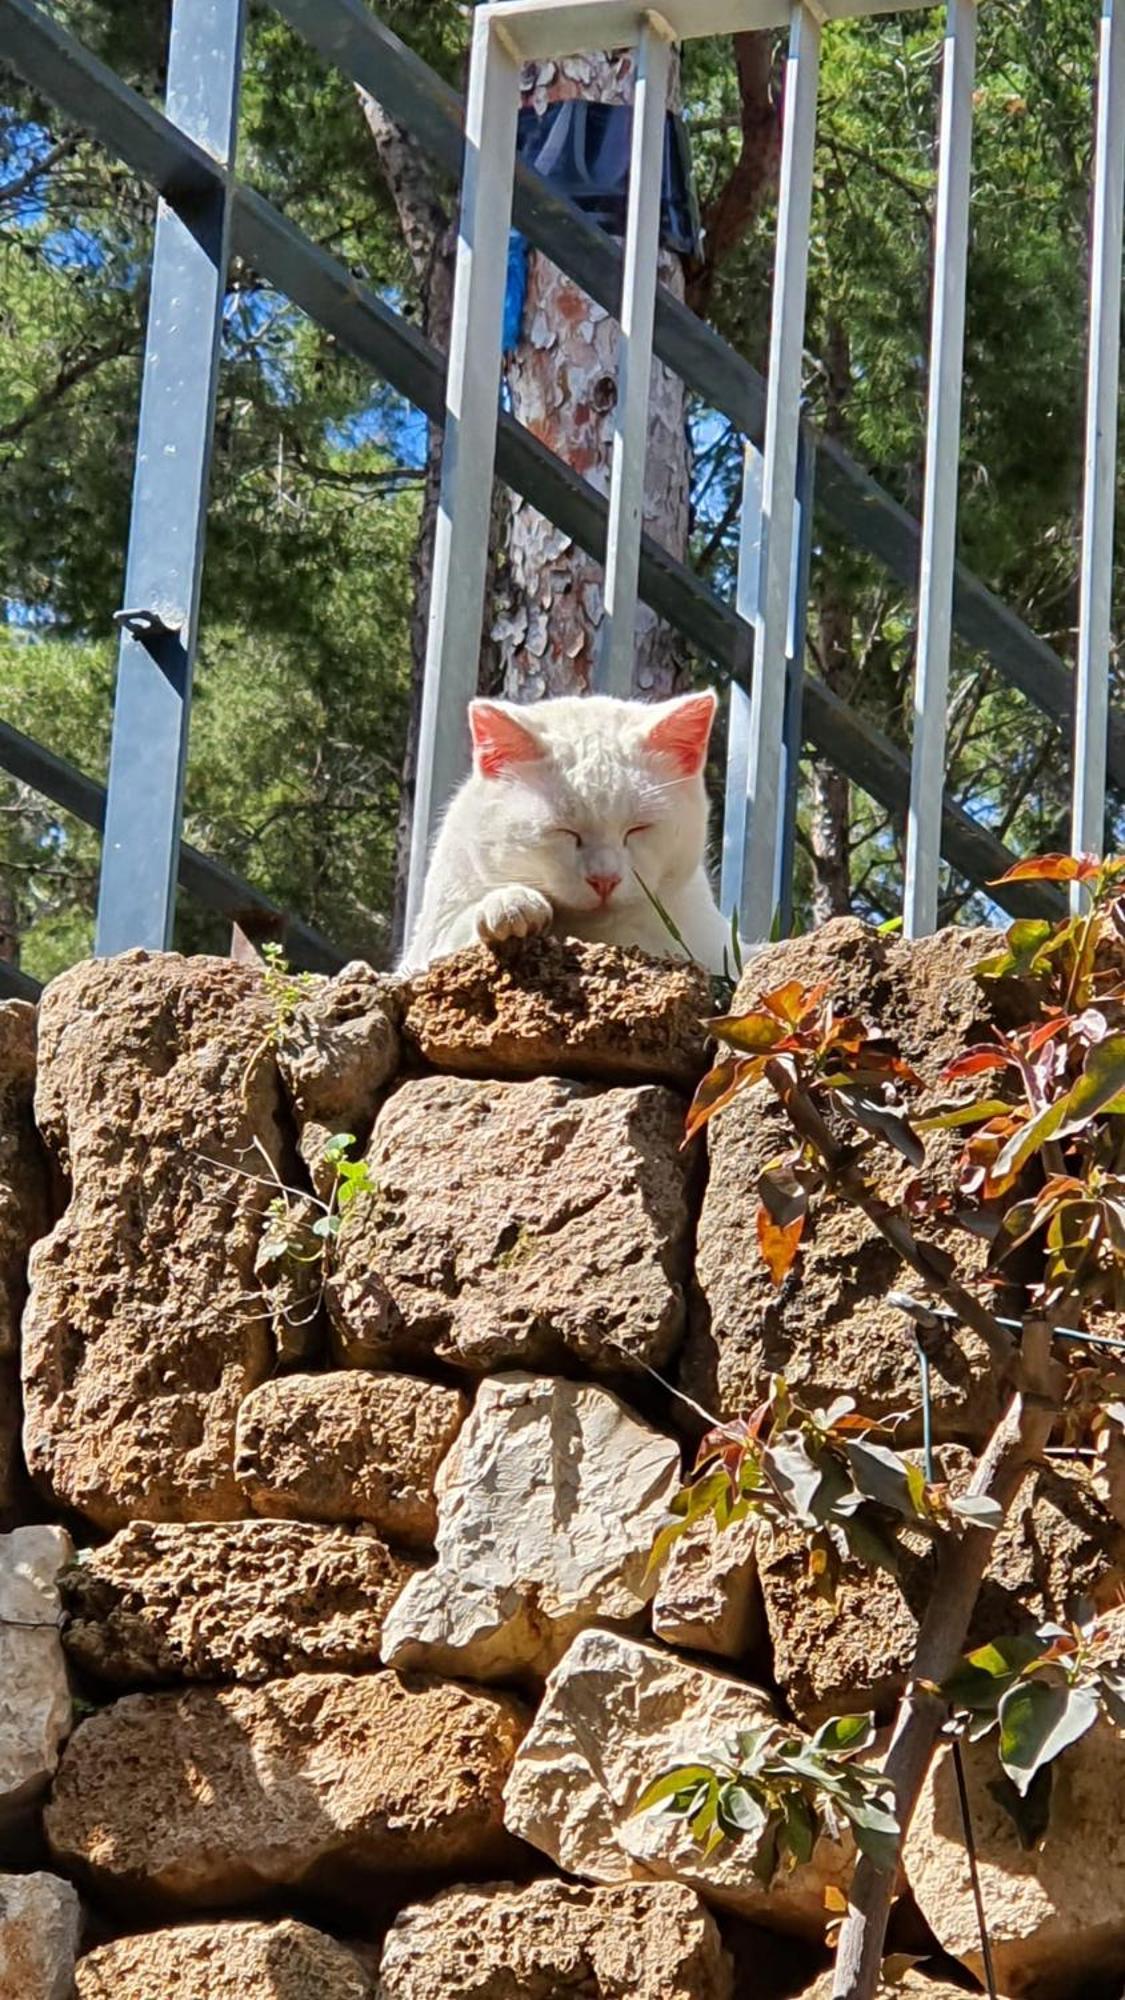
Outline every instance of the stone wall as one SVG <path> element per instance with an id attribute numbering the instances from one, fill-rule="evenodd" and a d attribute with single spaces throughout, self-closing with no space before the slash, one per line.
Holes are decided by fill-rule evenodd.
<path id="1" fill-rule="evenodd" d="M 910 1347 L 884 1297 L 895 1271 L 880 1237 L 847 1210 L 826 1210 L 799 1267 L 775 1294 L 752 1243 L 755 1178 L 782 1138 L 768 1093 L 731 1106 L 705 1149 L 679 1150 L 686 1098 L 705 1065 L 703 976 L 609 949 L 541 941 L 464 954 L 405 985 L 355 965 L 283 1005 L 254 967 L 140 952 L 71 969 L 30 1008 L 0 1009 L 0 1561 L 0 2000 L 715 2000 L 827 1995 L 825 1929 L 854 1864 L 850 1841 L 821 1839 L 808 1862 L 761 1885 L 729 1844 L 706 1856 L 680 1823 L 634 1811 L 647 1781 L 768 1714 L 815 1719 L 873 1705 L 887 1721 L 903 1684 L 926 1577 L 846 1574 L 834 1613 L 809 1587 L 800 1551 L 747 1531 L 694 1530 L 657 1576 L 647 1561 L 699 1424 L 684 1395 L 725 1416 L 754 1403 L 774 1369 L 818 1402 L 846 1390 L 874 1413 L 918 1401 Z M 991 1800 L 987 1758 L 968 1762 L 1001 1993 L 1039 2000 L 1117 2000 L 1125 1973 L 1124 1746 L 1107 1728 L 1062 1756 L 1048 1828 L 1025 1850 Z M 785 976 L 818 977 L 894 1035 L 927 1084 L 987 1019 L 971 970 L 982 936 L 951 932 L 912 948 L 847 921 L 761 954 L 745 974 L 742 999 Z M 980 1615 L 992 1631 L 1060 1614 L 1077 1588 L 1110 1603 L 1125 1580 L 1125 1539 L 1109 1492 L 1061 1461 L 1037 1479 L 1006 1529 Z M 891 1938 L 912 2000 L 972 1990 L 980 1956 L 968 1872 L 941 1760 L 909 1838 Z M 951 1477 L 996 1410 L 999 1390 L 972 1347 L 955 1378 L 936 1360 L 937 1418 Z M 333 1234 L 333 1137 L 354 1133 L 367 1175 Z"/>

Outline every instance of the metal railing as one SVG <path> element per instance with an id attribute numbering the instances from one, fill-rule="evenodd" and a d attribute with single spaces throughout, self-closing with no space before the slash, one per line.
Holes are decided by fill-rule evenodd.
<path id="1" fill-rule="evenodd" d="M 0 59 L 131 168 L 159 197 L 108 793 L 11 730 L 0 733 L 0 763 L 59 802 L 88 786 L 84 818 L 105 825 L 96 949 L 169 942 L 177 878 L 214 907 L 282 915 L 236 877 L 181 845 L 181 816 L 220 323 L 228 253 L 240 257 L 446 432 L 445 473 L 435 564 L 412 874 L 415 899 L 434 820 L 465 764 L 464 700 L 475 691 L 487 491 L 483 462 L 607 567 L 608 642 L 599 670 L 603 686 L 625 689 L 637 596 L 703 652 L 732 685 L 722 894 L 739 905 L 748 935 L 763 935 L 790 888 L 798 752 L 806 743 L 909 828 L 907 928 L 933 924 L 939 853 L 974 886 L 993 880 L 1010 858 L 1001 841 L 944 792 L 945 679 L 954 633 L 1056 722 L 1075 729 L 1075 840 L 1099 845 L 1106 779 L 1125 792 L 1125 719 L 1107 705 L 1121 238 L 1122 64 L 1117 0 L 1103 0 L 1080 675 L 953 558 L 975 0 L 951 0 L 945 57 L 926 496 L 920 525 L 835 443 L 803 422 L 798 401 L 820 18 L 880 10 L 865 0 L 836 0 L 813 11 L 798 0 L 680 0 L 659 17 L 618 0 L 521 1 L 478 9 L 467 127 L 460 100 L 358 0 L 273 0 L 277 11 L 403 125 L 452 179 L 464 169 L 457 303 L 450 365 L 412 326 L 236 176 L 234 151 L 245 0 L 173 0 L 166 115 L 161 115 L 31 0 L 0 0 Z M 770 384 L 689 310 L 655 285 L 654 224 L 646 159 L 661 119 L 667 38 L 785 22 L 790 31 Z M 510 221 L 622 322 L 625 352 L 609 502 L 498 407 L 501 261 Z M 513 157 L 518 75 L 514 54 L 560 38 L 572 47 L 643 42 L 643 81 L 624 251 Z M 921 598 L 913 760 L 801 665 L 813 498 L 818 511 Z M 747 440 L 737 597 L 733 606 L 640 530 L 639 444 L 654 353 Z M 291 924 L 295 959 L 339 962 L 330 944 Z M 1045 907 L 1044 891 L 1013 885 L 1001 898 L 1014 915 Z"/>

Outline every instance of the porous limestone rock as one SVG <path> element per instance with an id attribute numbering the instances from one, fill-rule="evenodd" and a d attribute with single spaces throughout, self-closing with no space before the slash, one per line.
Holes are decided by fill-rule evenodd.
<path id="1" fill-rule="evenodd" d="M 481 1383 L 472 1413 L 438 1473 L 437 1564 L 413 1576 L 384 1622 L 384 1654 L 389 1664 L 491 1680 L 524 1670 L 544 1674 L 557 1662 L 576 1633 L 596 1621 L 636 1625 L 656 1585 L 648 1567 L 651 1550 L 680 1482 L 680 1455 L 676 1444 L 639 1421 L 609 1391 L 556 1378 L 509 1373 Z"/>
<path id="2" fill-rule="evenodd" d="M 329 1198 L 335 1177 L 322 1158 L 325 1145 L 333 1135 L 348 1132 L 365 1141 L 374 1118 L 380 1093 L 397 1069 L 399 1054 L 398 1018 L 399 1004 L 395 983 L 362 961 L 352 961 L 332 978 L 306 980 L 307 992 L 290 1014 L 277 1038 L 278 1069 L 292 1105 L 299 1136 L 298 1145 L 321 1199 Z"/>
<path id="3" fill-rule="evenodd" d="M 731 1968 L 715 1922 L 694 1892 L 676 1883 L 631 1884 L 600 1888 L 559 1881 L 539 1881 L 522 1888 L 508 1883 L 446 1890 L 430 1901 L 403 1909 L 386 1937 L 376 2000 L 731 2000 Z"/>
<path id="4" fill-rule="evenodd" d="M 1014 1822 L 996 1797 L 1000 1773 L 995 1736 L 962 1746 L 972 1823 L 999 1994 L 1037 2000 L 1076 2000 L 1102 1978 L 1125 1979 L 1125 1856 L 1121 1804 L 1125 1781 L 1125 1741 L 1108 1722 L 1101 1721 L 1054 1761 L 1047 1830 L 1029 1846 L 1022 1845 Z M 950 1749 L 944 1749 L 932 1764 L 904 1845 L 904 1864 L 918 1907 L 943 1948 L 982 1977 L 978 1926 Z"/>
<path id="5" fill-rule="evenodd" d="M 85 1955 L 77 1965 L 76 2000 L 373 2000 L 373 1978 L 353 1953 L 329 1935 L 287 1917 L 277 1921 L 234 1921 L 185 1925 L 117 1939 Z"/>
<path id="6" fill-rule="evenodd" d="M 88 1550 L 64 1578 L 63 1595 L 69 1618 L 64 1643 L 73 1662 L 103 1680 L 126 1686 L 182 1679 L 260 1681 L 304 1671 L 356 1671 L 378 1664 L 385 1615 L 417 1566 L 387 1548 L 373 1533 L 288 1521 L 251 1520 L 231 1523 L 169 1524 L 134 1523 L 103 1547 Z"/>
<path id="7" fill-rule="evenodd" d="M 467 1414 L 468 1402 L 459 1391 L 409 1375 L 346 1370 L 316 1375 L 290 1375 L 273 1380 L 252 1391 L 238 1411 L 234 1472 L 255 1514 L 325 1522 L 368 1521 L 393 1540 L 416 1546 L 432 1543 L 437 1517 L 434 1483 L 437 1470 Z"/>
<path id="8" fill-rule="evenodd" d="M 227 960 L 132 951 L 118 958 L 83 961 L 50 983 L 40 1005 L 37 1117 L 52 1154 L 70 1187 L 69 1205 L 51 1233 L 35 1246 L 23 1333 L 25 1451 L 32 1474 L 57 1502 L 112 1530 L 131 1519 L 226 1519 L 248 1512 L 232 1468 L 235 1412 L 243 1396 L 273 1369 L 274 1342 L 255 1267 L 264 1209 L 272 1198 L 258 1146 L 275 1161 L 286 1161 L 280 1093 L 270 1040 L 274 1019 L 259 970 Z"/>
<path id="9" fill-rule="evenodd" d="M 464 950 L 406 981 L 403 1031 L 407 1046 L 438 1069 L 473 1075 L 562 1075 L 613 1081 L 659 1081 L 691 1089 L 706 1066 L 706 1044 L 701 1022 L 713 1010 L 707 976 L 700 968 L 680 960 L 670 940 L 668 963 L 659 963 L 640 951 L 568 939 L 536 937 Z"/>
<path id="10" fill-rule="evenodd" d="M 711 1513 L 698 1516 L 674 1542 L 662 1566 L 651 1610 L 654 1633 L 669 1645 L 744 1661 L 761 1649 L 765 1629 L 758 1583 L 757 1524 L 749 1519 L 720 1528 Z"/>
<path id="11" fill-rule="evenodd" d="M 792 1148 L 793 1132 L 769 1084 L 763 1081 L 720 1112 L 708 1130 L 710 1169 L 699 1225 L 693 1317 L 680 1362 L 682 1384 L 706 1407 L 724 1416 L 751 1409 L 763 1398 L 771 1373 L 783 1373 L 793 1391 L 812 1407 L 849 1393 L 869 1415 L 918 1409 L 918 1371 L 908 1323 L 886 1295 L 904 1284 L 901 1262 L 872 1223 L 846 1200 L 814 1197 L 801 1254 L 780 1287 L 775 1289 L 756 1242 L 757 1180 L 766 1166 Z M 811 934 L 762 949 L 746 965 L 731 1011 L 751 1009 L 761 994 L 794 977 L 809 985 L 826 982 L 839 1011 L 855 1012 L 896 1045 L 927 1087 L 908 1104 L 919 1111 L 940 1094 L 939 1072 L 965 1045 L 980 1038 L 1011 1003 L 1007 985 L 986 997 L 972 970 L 996 940 L 993 931 L 950 929 L 919 941 L 888 940 L 854 918 L 838 918 Z M 998 1413 L 997 1391 L 982 1344 L 967 1334 L 934 1354 L 931 1368 L 937 1434 L 984 1432 Z M 953 1133 L 929 1136 L 926 1171 L 937 1186 L 949 1185 L 961 1140 Z M 884 1187 L 904 1184 L 915 1171 L 886 1148 L 879 1155 Z M 984 1260 L 985 1247 L 959 1233 L 955 1251 L 963 1271 Z M 940 1228 L 926 1224 L 926 1240 L 943 1241 Z"/>
<path id="12" fill-rule="evenodd" d="M 509 1698 L 461 1685 L 383 1671 L 371 1675 L 307 1674 L 258 1686 L 127 1696 L 80 1724 L 63 1755 L 44 1820 L 52 1852 L 66 1871 L 120 1901 L 145 1897 L 182 1908 L 231 1906 L 282 1885 L 343 1897 L 362 1895 L 373 1877 L 502 1868 L 514 1857 L 501 1817 L 501 1789 L 524 1726 L 523 1710 Z"/>
<path id="13" fill-rule="evenodd" d="M 20 1321 L 26 1297 L 27 1262 L 32 1244 L 46 1232 L 50 1222 L 46 1157 L 34 1126 L 33 1107 L 36 1066 L 36 1010 L 24 1001 L 0 1002 L 0 1528 L 14 1523 L 20 1506 L 20 1410 L 18 1358 Z"/>
<path id="14" fill-rule="evenodd" d="M 367 1158 L 376 1191 L 350 1208 L 338 1241 L 338 1263 L 328 1291 L 343 1358 L 361 1365 L 439 1359 L 479 1373 L 509 1364 L 548 1368 L 567 1357 L 611 1374 L 639 1361 L 660 1367 L 674 1350 L 682 1333 L 689 1224 L 684 1161 L 678 1151 L 683 1119 L 682 1101 L 660 1086 L 605 1090 L 553 1078 L 501 1083 L 443 1076 L 405 1082 L 380 1110 Z"/>
<path id="15" fill-rule="evenodd" d="M 809 1577 L 806 1546 L 795 1535 L 759 1536 L 759 1575 L 772 1648 L 774 1674 L 796 1716 L 811 1727 L 831 1715 L 873 1708 L 886 1715 L 904 1687 L 921 1617 L 932 1591 L 932 1558 L 922 1537 L 916 1538 L 913 1558 L 905 1554 L 898 1578 L 851 1561 L 844 1564 L 833 1605 L 819 1595 Z M 1116 1600 L 1125 1581 L 1125 1533 L 1099 1501 L 1091 1480 L 1081 1467 L 1042 1466 L 1023 1488 L 995 1540 L 987 1576 L 973 1617 L 970 1644 L 1067 1618 L 1083 1597 L 1102 1610 Z M 941 1447 L 939 1471 L 957 1492 L 967 1485 L 972 1462 L 969 1453 L 957 1446 Z"/>
<path id="16" fill-rule="evenodd" d="M 59 1571 L 72 1559 L 72 1544 L 64 1529 L 52 1526 L 25 1526 L 0 1537 L 0 1830 L 18 1820 L 46 1788 L 58 1762 L 60 1747 L 71 1725 L 71 1702 L 60 1636 L 61 1610 L 58 1583 Z"/>
<path id="17" fill-rule="evenodd" d="M 825 1889 L 846 1886 L 855 1852 L 849 1841 L 819 1840 L 809 1863 L 778 1873 L 767 1889 L 756 1881 L 736 1843 L 726 1843 L 707 1856 L 685 1822 L 654 1812 L 637 1814 L 637 1803 L 648 1784 L 676 1767 L 728 1752 L 739 1730 L 759 1725 L 774 1714 L 766 1693 L 620 1634 L 593 1629 L 580 1635 L 548 1679 L 544 1698 L 524 1739 L 505 1789 L 505 1821 L 512 1831 L 546 1853 L 566 1872 L 604 1883 L 668 1877 L 686 1883 L 709 1900 L 768 1926 L 817 1938 L 826 1926 Z"/>
<path id="18" fill-rule="evenodd" d="M 46 1871 L 24 1874 L 0 1874 L 0 2000 L 70 2000 L 74 1992 L 75 1960 L 81 1926 L 81 1907 L 73 1886 Z"/>

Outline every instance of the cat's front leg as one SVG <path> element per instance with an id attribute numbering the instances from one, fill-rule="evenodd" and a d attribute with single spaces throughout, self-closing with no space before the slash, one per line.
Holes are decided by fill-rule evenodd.
<path id="1" fill-rule="evenodd" d="M 541 933 L 549 927 L 554 917 L 553 907 L 546 897 L 531 887 L 516 883 L 488 892 L 476 906 L 474 920 L 476 936 L 484 942 L 492 942 Z"/>

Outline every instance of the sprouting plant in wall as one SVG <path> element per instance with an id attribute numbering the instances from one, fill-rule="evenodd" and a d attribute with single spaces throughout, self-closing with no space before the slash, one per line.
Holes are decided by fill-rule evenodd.
<path id="1" fill-rule="evenodd" d="M 282 1319 L 294 1327 L 309 1325 L 319 1313 L 332 1268 L 334 1246 L 350 1207 L 361 1197 L 378 1193 L 366 1160 L 350 1157 L 357 1142 L 354 1133 L 337 1133 L 328 1140 L 321 1156 L 332 1177 L 327 1198 L 284 1182 L 264 1155 L 269 1174 L 258 1174 L 199 1155 L 204 1163 L 224 1173 L 232 1172 L 271 1194 L 256 1255 L 255 1270 L 265 1278 L 282 1272 L 308 1272 L 308 1286 L 281 1306 Z"/>
<path id="2" fill-rule="evenodd" d="M 829 1720 L 811 1738 L 775 1722 L 740 1731 L 724 1757 L 677 1767 L 648 1785 L 638 1802 L 636 1812 L 658 1811 L 687 1821 L 695 1838 L 710 1852 L 727 1837 L 744 1845 L 750 1870 L 767 1887 L 779 1868 L 807 1864 L 821 1835 L 839 1840 L 845 1826 L 850 1827 L 858 1846 L 881 1867 L 893 1867 L 899 1834 L 893 1788 L 878 1770 L 854 1760 L 875 1741 L 875 1727 L 872 1715 L 850 1715 Z"/>
<path id="3" fill-rule="evenodd" d="M 953 1497 L 843 1397 L 824 1410 L 801 1410 L 782 1381 L 748 1418 L 713 1424 L 656 1550 L 657 1560 L 690 1521 L 708 1511 L 721 1526 L 749 1515 L 805 1538 L 811 1579 L 827 1592 L 843 1558 L 894 1566 L 902 1539 L 927 1538 L 934 1570 L 907 1686 L 881 1773 L 899 1827 L 908 1828 L 939 1735 L 997 1735 L 1000 1781 L 1018 1798 L 1045 1785 L 1053 1759 L 1102 1717 L 1125 1727 L 1125 1616 L 1041 1629 L 963 1651 L 996 1530 L 1059 1422 L 1066 1437 L 1109 1435 L 1097 1376 L 1125 1345 L 1115 1336 L 1125 1298 L 1125 860 L 1051 855 L 1015 865 L 1004 881 L 1080 884 L 1082 906 L 1061 920 L 1019 919 L 976 972 L 985 989 L 1005 995 L 1004 1022 L 947 1066 L 943 1100 L 911 1113 L 920 1081 L 896 1049 L 867 1022 L 837 1010 L 829 988 L 790 980 L 762 994 L 752 1009 L 708 1022 L 724 1052 L 700 1084 L 686 1121 L 686 1145 L 747 1090 L 774 1097 L 785 1113 L 793 1139 L 759 1176 L 755 1192 L 757 1248 L 783 1301 L 826 1202 L 855 1204 L 914 1274 L 922 1299 L 893 1294 L 918 1334 L 937 1328 L 953 1343 L 969 1329 L 989 1352 L 1005 1407 L 964 1491 Z M 848 2000 L 870 2000 L 877 1990 L 900 1836 L 890 1831 L 877 1854 L 862 1844 L 840 1937 L 834 1992 Z M 701 1763 L 697 1775 L 654 1773 L 653 1784 L 710 1841 L 733 1836 L 735 1814 L 718 1800 L 739 1774 Z M 928 1172 L 927 1140 L 937 1132 L 963 1135 L 953 1178 Z M 1006 1314 L 997 1303 L 1000 1286 L 1014 1303 Z"/>

